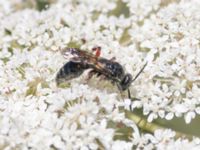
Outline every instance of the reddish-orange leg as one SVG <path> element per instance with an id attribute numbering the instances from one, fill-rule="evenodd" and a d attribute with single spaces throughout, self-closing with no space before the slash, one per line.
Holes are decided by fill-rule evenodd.
<path id="1" fill-rule="evenodd" d="M 97 58 L 101 55 L 101 47 L 97 46 L 98 47 L 91 48 L 93 49 L 91 50 L 96 52 L 95 55 Z"/>

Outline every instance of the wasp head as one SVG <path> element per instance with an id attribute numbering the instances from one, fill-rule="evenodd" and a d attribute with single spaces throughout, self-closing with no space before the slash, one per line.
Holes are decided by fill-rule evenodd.
<path id="1" fill-rule="evenodd" d="M 127 89 L 129 89 L 127 88 L 131 85 L 132 81 L 132 75 L 130 74 L 125 74 L 123 79 L 121 81 L 119 86 L 120 90 L 125 91 Z"/>

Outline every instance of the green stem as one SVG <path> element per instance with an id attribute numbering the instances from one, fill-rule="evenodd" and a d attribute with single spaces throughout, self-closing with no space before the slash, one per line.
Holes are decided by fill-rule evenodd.
<path id="1" fill-rule="evenodd" d="M 133 113 L 129 111 L 125 110 L 126 115 L 128 118 L 136 123 L 137 123 L 138 127 L 142 130 L 152 133 L 154 133 L 155 130 L 160 129 L 164 130 L 166 129 L 170 129 L 168 128 L 167 128 L 158 124 L 154 123 L 151 122 L 151 123 L 146 120 L 145 118 L 141 118 L 140 116 Z M 194 136 L 190 135 L 180 132 L 175 131 L 176 133 L 176 137 L 175 135 L 176 140 L 178 138 L 183 138 L 183 137 L 188 139 L 191 140 L 192 140 Z"/>

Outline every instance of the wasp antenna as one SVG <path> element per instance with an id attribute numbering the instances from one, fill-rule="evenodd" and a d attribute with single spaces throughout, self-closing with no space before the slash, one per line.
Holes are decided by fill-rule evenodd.
<path id="1" fill-rule="evenodd" d="M 131 82 L 131 83 L 135 81 L 139 76 L 145 68 L 147 65 L 147 61 L 142 68 L 137 74 Z"/>

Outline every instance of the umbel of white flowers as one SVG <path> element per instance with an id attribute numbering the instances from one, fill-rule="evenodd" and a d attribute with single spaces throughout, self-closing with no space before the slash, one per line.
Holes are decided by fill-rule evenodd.
<path id="1" fill-rule="evenodd" d="M 94 0 L 47 0 L 43 2 L 39 0 L 33 1 L 13 0 L 5 1 L 1 0 L 0 5 L 0 149 L 64 149 L 111 149 L 115 150 L 144 149 L 200 149 L 200 140 L 196 137 L 199 129 L 194 129 L 194 133 L 187 135 L 188 131 L 177 130 L 186 123 L 191 127 L 193 119 L 200 114 L 200 82 L 199 68 L 200 64 L 200 47 L 199 43 L 200 19 L 200 0 L 151 0 L 109 0 L 98 1 Z M 126 71 L 135 76 L 145 62 L 149 63 L 141 75 L 130 87 L 131 94 L 140 100 L 129 99 L 125 93 L 120 93 L 117 88 L 107 81 L 94 77 L 87 82 L 87 72 L 58 88 L 55 83 L 55 76 L 58 70 L 69 60 L 62 57 L 60 50 L 66 47 L 76 47 L 88 51 L 95 46 L 102 46 L 102 57 L 109 59 L 113 57 L 123 66 Z M 184 123 L 178 125 L 172 130 L 160 123 L 177 118 L 182 119 Z"/>

